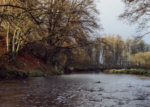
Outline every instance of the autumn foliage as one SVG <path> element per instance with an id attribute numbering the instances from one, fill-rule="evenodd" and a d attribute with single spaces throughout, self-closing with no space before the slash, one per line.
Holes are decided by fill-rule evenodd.
<path id="1" fill-rule="evenodd" d="M 97 24 L 97 17 L 96 17 L 99 13 L 93 0 L 15 0 L 2 0 L 0 3 L 0 59 L 1 65 L 12 65 L 20 69 L 24 69 L 24 70 L 40 68 L 47 70 L 47 68 L 54 68 L 56 72 L 57 70 L 61 69 L 86 68 L 94 67 L 103 68 L 122 68 L 139 67 L 143 67 L 147 68 L 150 64 L 149 61 L 150 57 L 150 47 L 142 40 L 133 40 L 129 38 L 124 41 L 119 34 L 115 36 L 111 35 L 105 36 L 100 38 L 101 34 L 100 36 L 95 38 L 94 31 L 98 29 L 101 30 L 101 26 Z M 33 67 L 29 68 L 29 65 Z M 124 16 L 126 17 L 127 12 Z"/>

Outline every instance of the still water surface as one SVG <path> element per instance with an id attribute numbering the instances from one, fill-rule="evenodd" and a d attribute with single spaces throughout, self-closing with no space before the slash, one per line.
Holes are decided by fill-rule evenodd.
<path id="1" fill-rule="evenodd" d="M 75 74 L 58 76 L 46 77 L 29 78 L 25 80 L 4 80 L 0 81 L 0 107 L 150 107 L 150 77 L 146 77 L 131 75 L 125 75 L 107 74 L 99 73 L 97 74 L 91 73 L 89 74 Z"/>

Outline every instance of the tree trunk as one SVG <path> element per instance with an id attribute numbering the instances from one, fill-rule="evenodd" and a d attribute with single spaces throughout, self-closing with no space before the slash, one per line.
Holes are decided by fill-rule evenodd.
<path id="1" fill-rule="evenodd" d="M 9 42 L 10 30 L 10 23 L 8 23 L 8 27 L 6 40 L 7 52 L 8 54 L 9 50 Z"/>

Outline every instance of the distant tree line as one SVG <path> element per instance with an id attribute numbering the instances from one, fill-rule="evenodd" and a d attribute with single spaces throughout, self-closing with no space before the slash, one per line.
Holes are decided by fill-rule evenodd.
<path id="1" fill-rule="evenodd" d="M 148 67 L 150 64 L 149 62 L 150 58 L 150 45 L 145 43 L 143 40 L 133 40 L 129 38 L 128 38 L 125 40 L 122 39 L 121 36 L 117 35 L 118 36 L 106 36 L 99 40 L 100 41 L 96 40 L 95 43 L 98 42 L 99 42 L 98 45 L 93 46 L 91 49 L 91 53 L 89 54 L 93 63 L 94 64 L 108 68 L 124 68 L 141 67 Z"/>

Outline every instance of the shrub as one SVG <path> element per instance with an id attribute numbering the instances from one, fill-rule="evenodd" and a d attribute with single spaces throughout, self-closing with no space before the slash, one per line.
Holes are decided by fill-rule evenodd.
<path id="1" fill-rule="evenodd" d="M 40 70 L 37 69 L 33 70 L 29 70 L 28 73 L 29 77 L 39 77 L 44 76 L 44 73 Z"/>
<path id="2" fill-rule="evenodd" d="M 0 70 L 0 78 L 10 79 L 19 78 L 24 78 L 28 76 L 28 73 L 22 70 L 20 70 L 16 68 L 11 68 L 4 66 L 6 67 L 1 67 Z"/>

